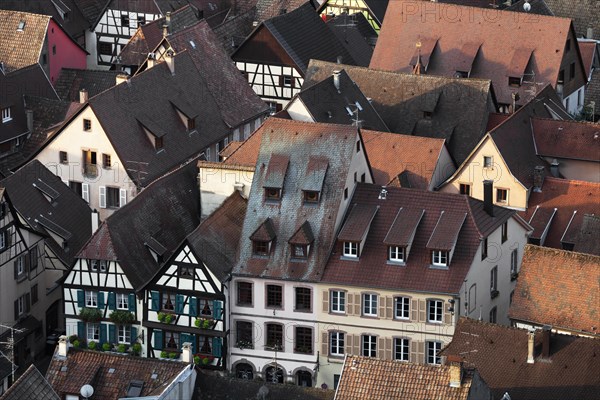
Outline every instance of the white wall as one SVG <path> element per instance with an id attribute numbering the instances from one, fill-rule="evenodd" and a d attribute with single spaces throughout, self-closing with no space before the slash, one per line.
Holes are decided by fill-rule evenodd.
<path id="1" fill-rule="evenodd" d="M 237 189 L 236 186 L 240 187 L 240 192 L 244 198 L 248 198 L 251 187 L 254 174 L 254 168 L 238 168 L 234 165 L 211 163 L 199 164 L 199 176 L 200 194 L 202 218 L 207 217 L 227 199 Z"/>

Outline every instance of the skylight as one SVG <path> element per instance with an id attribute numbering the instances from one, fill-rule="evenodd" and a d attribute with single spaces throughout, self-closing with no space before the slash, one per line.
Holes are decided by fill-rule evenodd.
<path id="1" fill-rule="evenodd" d="M 23 31 L 25 27 L 25 21 L 20 21 L 17 28 L 17 31 Z"/>

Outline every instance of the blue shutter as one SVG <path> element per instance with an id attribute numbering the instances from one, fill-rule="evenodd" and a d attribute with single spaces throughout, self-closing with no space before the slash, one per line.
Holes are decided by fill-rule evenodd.
<path id="1" fill-rule="evenodd" d="M 180 346 L 182 350 L 183 348 L 183 344 L 187 342 L 190 342 L 190 335 L 186 333 L 181 333 L 180 336 Z"/>
<path id="2" fill-rule="evenodd" d="M 193 317 L 199 316 L 198 315 L 197 298 L 192 296 L 190 296 L 189 299 L 189 315 Z"/>
<path id="3" fill-rule="evenodd" d="M 108 295 L 108 309 L 111 310 L 115 310 L 116 308 L 116 294 L 113 292 L 109 292 Z"/>
<path id="4" fill-rule="evenodd" d="M 85 306 L 85 292 L 82 290 L 77 290 L 77 304 L 80 308 Z"/>
<path id="5" fill-rule="evenodd" d="M 129 296 L 128 303 L 128 307 L 129 311 L 134 312 L 136 312 L 136 297 L 134 293 L 130 293 Z"/>
<path id="6" fill-rule="evenodd" d="M 222 357 L 222 339 L 218 337 L 213 337 L 212 342 L 212 355 L 216 357 Z"/>
<path id="7" fill-rule="evenodd" d="M 136 342 L 137 342 L 138 331 L 136 326 L 131 326 L 131 330 L 130 334 L 131 338 L 131 344 L 133 344 Z"/>
<path id="8" fill-rule="evenodd" d="M 221 320 L 223 316 L 222 313 L 223 310 L 222 309 L 223 302 L 219 300 L 214 300 L 213 303 L 213 310 L 214 318 L 218 320 Z"/>
<path id="9" fill-rule="evenodd" d="M 111 344 L 113 344 L 117 342 L 116 333 L 116 325 L 112 324 L 109 324 L 108 326 L 109 338 L 110 339 L 108 339 Z"/>
<path id="10" fill-rule="evenodd" d="M 85 339 L 86 335 L 85 334 L 85 323 L 81 321 L 78 321 L 77 324 L 77 334 L 78 338 L 83 339 Z"/>
<path id="11" fill-rule="evenodd" d="M 105 343 L 107 339 L 107 328 L 108 324 L 102 323 L 101 322 L 100 326 L 99 343 Z"/>
<path id="12" fill-rule="evenodd" d="M 150 309 L 154 311 L 159 311 L 160 309 L 160 296 L 159 292 L 155 291 L 151 291 L 151 307 Z"/>
<path id="13" fill-rule="evenodd" d="M 184 313 L 183 312 L 184 304 L 184 296 L 179 294 L 176 294 L 176 296 L 175 313 L 180 314 Z"/>
<path id="14" fill-rule="evenodd" d="M 196 341 L 197 343 L 196 335 L 192 334 L 190 336 L 190 340 L 192 344 L 192 353 L 195 354 L 197 353 L 197 346 Z"/>
<path id="15" fill-rule="evenodd" d="M 105 306 L 104 292 L 98 292 L 98 309 L 103 310 L 104 310 Z M 103 315 L 105 314 L 103 313 L 102 313 Z"/>
<path id="16" fill-rule="evenodd" d="M 160 330 L 154 330 L 153 333 L 154 337 L 153 344 L 153 348 L 157 350 L 162 350 L 163 348 L 163 332 Z"/>

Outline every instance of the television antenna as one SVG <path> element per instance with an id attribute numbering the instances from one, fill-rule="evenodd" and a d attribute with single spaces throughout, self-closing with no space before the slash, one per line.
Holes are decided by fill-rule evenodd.
<path id="1" fill-rule="evenodd" d="M 10 358 L 0 351 L 0 354 L 6 358 L 11 362 L 12 366 L 11 365 L 12 373 L 12 381 L 14 384 L 15 378 L 15 374 L 16 368 L 14 357 L 14 336 L 15 332 L 20 333 L 24 333 L 27 329 L 19 329 L 12 327 L 14 326 L 7 325 L 0 323 L 0 327 L 5 328 L 10 330 L 11 334 L 7 342 L 0 342 L 0 344 L 5 345 L 10 351 Z"/>

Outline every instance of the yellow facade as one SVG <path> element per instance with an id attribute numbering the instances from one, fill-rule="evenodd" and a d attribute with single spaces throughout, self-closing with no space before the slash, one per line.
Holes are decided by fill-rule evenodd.
<path id="1" fill-rule="evenodd" d="M 381 27 L 370 12 L 368 7 L 363 1 L 359 0 L 329 0 L 326 6 L 322 11 L 321 15 L 339 15 L 347 10 L 349 14 L 354 14 L 360 11 L 371 25 L 378 35 Z"/>

